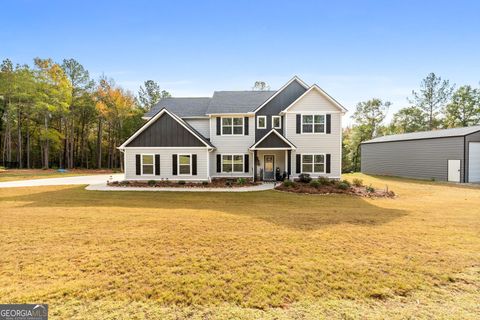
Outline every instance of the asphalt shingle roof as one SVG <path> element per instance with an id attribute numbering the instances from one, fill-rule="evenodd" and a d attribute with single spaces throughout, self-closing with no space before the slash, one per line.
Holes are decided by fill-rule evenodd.
<path id="1" fill-rule="evenodd" d="M 242 113 L 254 111 L 259 106 L 274 94 L 277 91 L 215 91 L 206 112 L 207 114 L 226 113 Z"/>
<path id="2" fill-rule="evenodd" d="M 443 129 L 439 130 L 418 132 L 384 136 L 380 137 L 367 141 L 363 142 L 363 144 L 382 142 L 391 142 L 396 141 L 415 140 L 423 139 L 442 138 L 447 137 L 464 136 L 476 132 L 480 131 L 480 126 L 470 126 L 472 127 L 467 127 L 447 129 Z"/>
<path id="3" fill-rule="evenodd" d="M 161 101 L 151 108 L 152 109 L 143 116 L 148 117 L 152 117 L 162 109 L 164 108 L 180 117 L 205 116 L 211 97 L 206 97 L 186 98 L 180 97 L 178 98 L 167 98 L 161 99 Z"/>
<path id="4" fill-rule="evenodd" d="M 215 91 L 212 97 L 180 98 L 164 98 L 158 103 L 148 112 L 143 116 L 148 117 L 152 117 L 163 108 L 164 108 L 182 118 L 187 117 L 206 116 L 207 114 L 230 113 L 244 113 L 253 111 L 272 96 L 277 91 Z"/>

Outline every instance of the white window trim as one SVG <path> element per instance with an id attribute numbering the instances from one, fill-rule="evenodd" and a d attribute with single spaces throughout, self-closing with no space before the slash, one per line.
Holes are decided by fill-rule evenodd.
<path id="1" fill-rule="evenodd" d="M 326 134 L 326 125 L 327 127 L 326 118 L 326 113 L 304 113 L 306 114 L 301 114 L 301 134 L 309 135 L 308 134 L 322 135 Z M 314 127 L 315 123 L 313 122 L 314 120 L 314 116 L 316 116 L 317 115 L 323 115 L 324 117 L 324 131 L 322 132 L 314 132 Z M 312 132 L 303 132 L 303 127 L 304 123 L 303 120 L 304 116 L 312 116 Z"/>
<path id="2" fill-rule="evenodd" d="M 326 174 L 326 154 L 324 153 L 302 153 L 300 159 L 301 164 L 300 162 L 301 173 L 316 174 Z M 315 158 L 316 155 L 323 155 L 324 163 L 323 161 L 324 168 L 323 172 L 314 172 Z M 312 172 L 304 171 L 303 170 L 303 157 L 310 155 L 312 156 Z"/>
<path id="3" fill-rule="evenodd" d="M 257 129 L 267 129 L 267 116 L 257 116 Z M 259 122 L 260 118 L 263 118 L 264 120 L 264 122 L 265 126 L 261 127 L 259 124 L 260 120 Z"/>
<path id="4" fill-rule="evenodd" d="M 272 123 L 272 128 L 277 129 L 281 129 L 282 127 L 282 121 L 281 116 L 273 116 L 271 117 Z M 274 119 L 278 119 L 277 118 L 279 119 L 279 126 L 275 126 L 274 123 Z"/>
<path id="5" fill-rule="evenodd" d="M 245 121 L 244 117 L 236 116 L 224 116 L 226 117 L 221 117 L 221 136 L 244 136 L 245 134 Z M 223 124 L 223 119 L 225 118 L 229 119 L 228 118 L 232 120 L 232 125 L 230 126 L 232 129 L 232 133 L 230 134 L 225 134 L 223 133 L 223 129 L 224 125 Z M 242 119 L 242 134 L 234 134 L 234 132 L 233 128 L 235 127 L 239 127 L 239 125 L 235 125 L 233 124 L 233 120 L 234 118 L 238 118 Z"/>
<path id="6" fill-rule="evenodd" d="M 155 176 L 155 164 L 156 166 L 155 159 L 155 154 L 151 154 L 143 153 L 139 155 L 141 155 L 141 176 Z M 143 158 L 144 154 L 146 156 L 152 156 L 153 160 L 153 167 L 152 174 L 144 174 L 143 171 Z"/>
<path id="7" fill-rule="evenodd" d="M 192 174 L 192 154 L 177 154 L 177 175 L 182 176 L 191 176 Z M 189 156 L 190 162 L 189 160 L 190 169 L 190 173 L 188 174 L 182 174 L 180 171 L 180 157 L 182 156 Z M 186 166 L 185 164 L 184 166 Z"/>
<path id="8" fill-rule="evenodd" d="M 229 174 L 238 173 L 244 173 L 245 169 L 245 154 L 237 153 L 233 154 L 227 153 L 229 154 L 221 154 L 221 173 Z M 223 170 L 223 156 L 232 156 L 232 163 L 231 168 L 232 166 L 232 171 L 228 172 Z M 240 171 L 234 171 L 233 157 L 235 156 L 242 156 L 242 170 Z"/>

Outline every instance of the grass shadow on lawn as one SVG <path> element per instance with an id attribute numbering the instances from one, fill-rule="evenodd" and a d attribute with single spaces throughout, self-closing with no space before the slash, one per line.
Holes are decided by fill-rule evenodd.
<path id="1" fill-rule="evenodd" d="M 70 186 L 66 187 L 47 187 L 23 189 L 15 195 L 14 189 L 3 189 L 0 201 L 16 201 L 20 207 L 62 207 L 69 208 L 82 207 L 111 208 L 111 212 L 119 215 L 130 214 L 128 208 L 142 208 L 147 209 L 141 213 L 137 211 L 133 214 L 189 214 L 195 217 L 206 213 L 213 214 L 228 214 L 242 217 L 260 219 L 284 227 L 302 230 L 314 230 L 330 225 L 341 224 L 364 225 L 381 225 L 408 214 L 405 210 L 385 208 L 359 197 L 344 195 L 312 195 L 294 194 L 271 191 L 240 193 L 197 193 L 175 192 L 102 192 L 86 191 L 83 186 Z M 68 216 L 68 211 L 62 211 L 57 214 Z M 46 188 L 50 191 L 38 191 Z"/>

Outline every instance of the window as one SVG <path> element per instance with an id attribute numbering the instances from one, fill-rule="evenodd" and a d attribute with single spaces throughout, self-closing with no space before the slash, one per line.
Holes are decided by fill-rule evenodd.
<path id="1" fill-rule="evenodd" d="M 267 124 L 266 123 L 266 116 L 258 116 L 257 119 L 257 129 L 266 129 Z"/>
<path id="2" fill-rule="evenodd" d="M 141 159 L 142 176 L 143 175 L 153 175 L 154 173 L 154 155 L 152 154 L 142 154 Z"/>
<path id="3" fill-rule="evenodd" d="M 279 116 L 272 116 L 272 125 L 274 129 L 281 129 L 281 117 Z"/>
<path id="4" fill-rule="evenodd" d="M 305 154 L 303 155 L 302 156 L 302 172 L 305 173 L 325 173 L 325 155 L 323 154 Z"/>
<path id="5" fill-rule="evenodd" d="M 191 175 L 191 155 L 178 155 L 178 169 L 179 175 Z"/>
<path id="6" fill-rule="evenodd" d="M 225 118 L 226 117 L 222 118 L 222 135 L 243 135 L 244 133 L 244 118 L 242 117 L 233 117 Z"/>
<path id="7" fill-rule="evenodd" d="M 302 133 L 325 133 L 325 115 L 302 115 Z"/>
<path id="8" fill-rule="evenodd" d="M 222 155 L 222 172 L 224 173 L 237 172 L 243 172 L 244 168 L 243 163 L 244 165 L 244 155 L 224 155 L 226 154 Z"/>

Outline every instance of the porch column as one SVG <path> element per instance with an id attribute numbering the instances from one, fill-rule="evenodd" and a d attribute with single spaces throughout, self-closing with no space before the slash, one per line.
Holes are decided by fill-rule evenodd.
<path id="1" fill-rule="evenodd" d="M 254 150 L 253 162 L 254 164 L 253 168 L 254 172 L 254 181 L 257 181 L 257 167 L 256 163 L 257 155 L 257 150 Z"/>
<path id="2" fill-rule="evenodd" d="M 287 157 L 288 159 L 287 172 L 287 176 L 288 180 L 290 178 L 291 170 L 291 150 L 289 150 L 287 151 L 288 155 Z"/>

